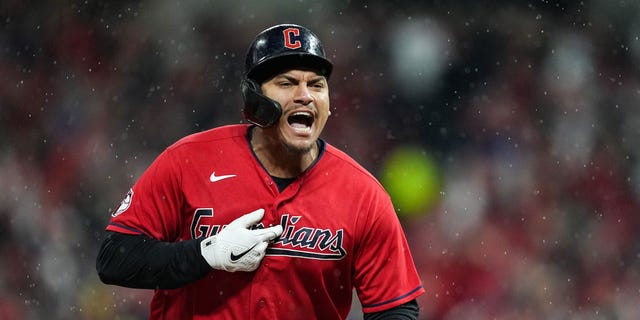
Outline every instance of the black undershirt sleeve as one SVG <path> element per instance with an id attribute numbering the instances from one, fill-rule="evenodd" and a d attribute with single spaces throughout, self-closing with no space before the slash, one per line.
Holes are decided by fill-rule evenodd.
<path id="1" fill-rule="evenodd" d="M 110 284 L 133 288 L 148 289 L 173 289 L 178 288 L 203 277 L 212 269 L 200 253 L 200 243 L 204 238 L 183 241 L 172 243 L 159 241 L 143 235 L 129 235 L 116 232 L 107 231 L 96 260 L 96 269 L 101 280 L 106 284 Z"/>
<path id="2" fill-rule="evenodd" d="M 418 318 L 419 312 L 419 307 L 417 303 L 416 298 L 406 303 L 390 309 L 379 312 L 371 313 L 365 313 L 362 318 L 365 320 L 414 320 Z"/>

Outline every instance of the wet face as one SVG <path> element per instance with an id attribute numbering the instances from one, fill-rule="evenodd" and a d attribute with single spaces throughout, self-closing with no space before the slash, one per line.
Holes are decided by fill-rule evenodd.
<path id="1" fill-rule="evenodd" d="M 262 92 L 268 97 L 278 102 L 282 107 L 282 115 L 278 123 L 274 126 L 272 134 L 277 135 L 277 139 L 290 151 L 301 153 L 308 152 L 313 148 L 325 125 L 329 115 L 329 92 L 326 78 L 312 71 L 291 70 L 276 76 L 262 84 Z"/>

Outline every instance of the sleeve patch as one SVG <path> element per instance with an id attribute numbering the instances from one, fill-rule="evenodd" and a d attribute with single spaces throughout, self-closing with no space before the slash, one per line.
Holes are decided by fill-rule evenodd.
<path id="1" fill-rule="evenodd" d="M 132 201 L 132 198 L 134 193 L 132 189 L 129 189 L 129 190 L 125 198 L 121 203 L 117 210 L 113 213 L 112 212 L 112 217 L 115 217 L 126 211 L 130 206 Z"/>

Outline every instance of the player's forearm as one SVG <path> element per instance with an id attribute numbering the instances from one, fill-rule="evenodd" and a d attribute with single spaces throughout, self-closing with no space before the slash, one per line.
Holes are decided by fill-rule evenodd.
<path id="1" fill-rule="evenodd" d="M 414 320 L 418 318 L 419 312 L 419 307 L 415 299 L 406 303 L 390 309 L 384 311 L 373 313 L 364 313 L 364 320 Z"/>
<path id="2" fill-rule="evenodd" d="M 126 235 L 114 232 L 107 232 L 107 236 L 102 244 L 96 262 L 96 268 L 101 279 L 104 283 L 136 288 L 157 289 L 171 289 L 180 287 L 186 284 L 199 279 L 206 275 L 211 269 L 200 253 L 200 239 L 172 243 L 162 242 L 143 236 Z"/>

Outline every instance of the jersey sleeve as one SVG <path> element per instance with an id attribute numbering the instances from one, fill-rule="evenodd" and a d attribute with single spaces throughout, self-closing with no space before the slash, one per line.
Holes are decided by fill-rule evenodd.
<path id="1" fill-rule="evenodd" d="M 113 213 L 106 230 L 129 234 L 143 234 L 155 239 L 165 241 L 171 241 L 176 240 L 178 233 L 179 219 L 183 198 L 179 187 L 180 181 L 180 172 L 179 167 L 172 157 L 169 151 L 165 150 L 154 161 L 133 186 L 117 210 Z"/>
<path id="2" fill-rule="evenodd" d="M 355 285 L 364 313 L 371 313 L 386 310 L 408 302 L 425 292 L 418 275 L 405 236 L 390 199 L 384 190 L 376 193 L 367 217 L 362 228 L 363 236 L 358 244 L 355 262 Z"/>

